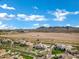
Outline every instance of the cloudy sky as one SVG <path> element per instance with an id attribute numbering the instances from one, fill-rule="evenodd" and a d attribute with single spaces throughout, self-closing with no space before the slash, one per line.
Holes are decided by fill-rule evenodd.
<path id="1" fill-rule="evenodd" d="M 45 27 L 54 26 L 72 26 L 79 27 L 79 0 L 0 0 L 0 29 L 8 29 L 23 28 L 36 28 L 42 26 L 47 26 Z"/>

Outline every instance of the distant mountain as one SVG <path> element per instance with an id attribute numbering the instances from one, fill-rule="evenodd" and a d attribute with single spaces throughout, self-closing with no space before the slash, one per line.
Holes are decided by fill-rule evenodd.
<path id="1" fill-rule="evenodd" d="M 19 33 L 32 32 L 61 32 L 68 33 L 66 32 L 73 33 L 71 32 L 79 33 L 79 28 L 77 27 L 69 27 L 71 26 L 61 27 L 58 26 L 54 27 L 45 27 L 44 26 L 34 29 L 20 29 L 8 30 L 9 29 L 5 30 L 0 30 L 0 32 L 6 32 L 15 33 Z"/>
<path id="2" fill-rule="evenodd" d="M 40 31 L 41 33 L 41 31 L 46 32 L 79 32 L 79 28 L 77 27 L 73 27 L 68 26 L 64 27 L 40 27 L 36 29 L 36 31 Z"/>

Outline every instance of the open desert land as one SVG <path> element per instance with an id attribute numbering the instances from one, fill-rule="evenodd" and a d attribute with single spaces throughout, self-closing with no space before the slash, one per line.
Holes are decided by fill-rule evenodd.
<path id="1" fill-rule="evenodd" d="M 79 33 L 52 33 L 38 32 L 30 32 L 26 33 L 22 33 L 14 34 L 10 34 L 0 35 L 0 37 L 1 37 L 5 38 L 4 37 L 8 38 L 17 39 L 24 39 L 28 41 L 34 42 L 38 40 L 44 43 L 64 43 L 75 44 L 79 44 Z"/>

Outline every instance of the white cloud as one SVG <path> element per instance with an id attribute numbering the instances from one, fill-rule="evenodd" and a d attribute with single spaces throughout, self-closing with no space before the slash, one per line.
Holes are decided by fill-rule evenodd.
<path id="1" fill-rule="evenodd" d="M 37 27 L 41 25 L 37 23 L 32 25 L 35 26 Z"/>
<path id="2" fill-rule="evenodd" d="M 15 14 L 17 15 L 13 14 L 3 13 L 0 13 L 0 20 L 10 20 L 14 19 L 18 20 L 31 21 L 43 21 L 48 20 L 44 17 L 46 16 L 40 15 L 32 15 L 20 14 Z"/>
<path id="3" fill-rule="evenodd" d="M 9 25 L 9 26 L 5 24 L 3 24 L 0 20 L 0 29 L 16 29 L 16 27 L 12 26 Z"/>
<path id="4" fill-rule="evenodd" d="M 22 20 L 29 21 L 42 21 L 46 20 L 45 16 L 41 15 L 31 15 L 21 14 L 17 14 L 17 18 Z"/>
<path id="5" fill-rule="evenodd" d="M 78 27 L 79 29 L 79 25 L 75 26 L 73 27 Z"/>
<path id="6" fill-rule="evenodd" d="M 13 7 L 8 6 L 7 4 L 2 4 L 4 5 L 0 5 L 0 9 L 1 8 L 9 10 L 15 10 L 15 8 Z"/>
<path id="7" fill-rule="evenodd" d="M 43 26 L 47 27 L 51 26 L 48 24 L 43 24 Z"/>
<path id="8" fill-rule="evenodd" d="M 40 27 L 40 24 L 38 23 L 35 24 L 34 23 L 32 28 L 36 28 Z"/>
<path id="9" fill-rule="evenodd" d="M 15 18 L 15 15 L 11 14 L 4 13 L 0 13 L 0 20 L 9 20 Z"/>
<path id="10" fill-rule="evenodd" d="M 79 28 L 79 25 L 76 25 L 66 24 L 66 26 L 77 27 Z"/>
<path id="11" fill-rule="evenodd" d="M 2 25 L 2 22 L 0 20 L 0 25 Z"/>
<path id="12" fill-rule="evenodd" d="M 61 10 L 57 9 L 53 14 L 56 18 L 53 20 L 58 21 L 64 21 L 62 20 L 66 19 L 66 15 L 67 15 L 71 12 L 69 12 L 65 10 Z"/>
<path id="13" fill-rule="evenodd" d="M 35 10 L 40 9 L 36 6 L 34 6 L 33 9 L 37 9 Z"/>
<path id="14" fill-rule="evenodd" d="M 72 12 L 70 13 L 76 15 L 79 14 L 79 11 L 74 11 L 76 12 Z"/>
<path id="15" fill-rule="evenodd" d="M 47 24 L 41 24 L 37 23 L 32 25 L 34 26 L 32 27 L 36 28 L 42 26 L 49 27 L 51 25 Z"/>
<path id="16" fill-rule="evenodd" d="M 64 10 L 59 9 L 55 9 L 57 10 L 53 12 L 47 12 L 54 16 L 56 17 L 52 20 L 59 21 L 64 21 L 67 17 L 67 15 L 71 15 L 69 14 L 75 15 L 79 14 L 79 11 L 76 11 L 72 12 Z"/>
<path id="17" fill-rule="evenodd" d="M 70 24 L 66 24 L 66 26 L 72 26 Z"/>

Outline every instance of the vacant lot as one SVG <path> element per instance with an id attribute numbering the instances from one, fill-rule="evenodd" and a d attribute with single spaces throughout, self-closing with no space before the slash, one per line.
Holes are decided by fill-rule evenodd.
<path id="1" fill-rule="evenodd" d="M 78 44 L 79 42 L 79 33 L 49 33 L 35 32 L 31 32 L 27 33 L 22 33 L 14 34 L 0 35 L 2 37 L 15 38 L 19 38 L 17 39 L 21 38 L 19 39 L 23 38 L 28 41 L 34 41 L 38 39 L 41 41 L 47 43 L 45 42 L 50 42 L 48 43 L 53 42 L 60 42 L 69 43 L 73 43 Z"/>

